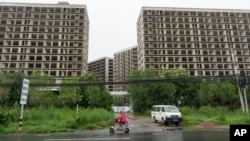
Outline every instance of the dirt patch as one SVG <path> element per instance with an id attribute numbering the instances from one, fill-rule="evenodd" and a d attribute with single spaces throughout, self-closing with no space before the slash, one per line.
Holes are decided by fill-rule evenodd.
<path id="1" fill-rule="evenodd" d="M 217 125 L 209 121 L 206 121 L 202 122 L 195 127 L 199 128 L 215 128 L 219 125 Z"/>

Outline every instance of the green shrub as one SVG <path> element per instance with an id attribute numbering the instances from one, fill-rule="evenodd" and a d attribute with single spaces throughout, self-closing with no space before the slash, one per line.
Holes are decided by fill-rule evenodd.
<path id="1" fill-rule="evenodd" d="M 14 107 L 14 109 L 0 109 L 1 113 L 0 111 L 0 125 L 4 125 L 6 126 L 11 122 L 18 121 L 19 117 L 18 110 L 17 111 Z"/>
<path id="2" fill-rule="evenodd" d="M 220 113 L 217 119 L 218 121 L 218 123 L 225 123 L 226 121 L 226 117 L 225 113 Z"/>
<path id="3" fill-rule="evenodd" d="M 213 122 L 217 124 L 223 125 L 228 124 L 249 124 L 250 118 L 250 117 L 243 113 L 241 109 L 233 111 L 226 107 L 218 107 L 204 106 L 200 108 L 196 110 L 196 109 L 188 107 L 181 107 L 182 116 L 183 120 L 181 124 L 183 126 L 191 126 L 199 124 L 201 122 L 205 121 L 209 121 Z"/>

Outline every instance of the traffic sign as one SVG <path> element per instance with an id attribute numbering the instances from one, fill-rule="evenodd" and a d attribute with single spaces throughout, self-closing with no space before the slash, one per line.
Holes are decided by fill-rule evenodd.
<path id="1" fill-rule="evenodd" d="M 20 104 L 26 104 L 27 102 L 28 91 L 29 85 L 29 80 L 24 78 L 23 81 L 22 89 L 21 93 Z"/>

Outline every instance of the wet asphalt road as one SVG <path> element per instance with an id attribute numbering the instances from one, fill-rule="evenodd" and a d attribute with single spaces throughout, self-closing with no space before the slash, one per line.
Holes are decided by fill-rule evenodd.
<path id="1" fill-rule="evenodd" d="M 122 132 L 116 132 L 115 134 L 111 134 L 110 135 L 108 131 L 80 131 L 73 133 L 63 133 L 41 134 L 17 134 L 1 135 L 0 133 L 0 141 L 122 141 L 126 140 L 133 141 L 229 141 L 229 135 L 228 131 L 218 130 L 219 131 L 211 130 L 201 130 L 193 131 L 195 130 L 190 131 L 180 130 L 171 130 L 169 131 L 138 131 L 134 132 L 132 131 L 128 134 L 126 134 Z"/>

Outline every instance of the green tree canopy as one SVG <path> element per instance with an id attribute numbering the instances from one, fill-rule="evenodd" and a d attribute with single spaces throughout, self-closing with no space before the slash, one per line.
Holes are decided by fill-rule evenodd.
<path id="1" fill-rule="evenodd" d="M 128 81 L 132 81 L 136 80 L 139 83 L 135 83 L 129 84 L 128 90 L 129 96 L 132 101 L 133 109 L 136 113 L 137 112 L 141 113 L 150 108 L 153 106 L 151 105 L 162 104 L 173 104 L 174 98 L 174 94 L 176 90 L 175 86 L 171 83 L 166 82 L 162 82 L 154 83 L 150 82 L 150 80 L 157 80 L 162 79 L 162 78 L 155 69 L 147 69 L 143 70 L 133 70 L 131 74 L 127 79 Z M 141 83 L 137 80 L 146 80 L 147 82 Z"/>
<path id="2" fill-rule="evenodd" d="M 102 85 L 95 85 L 89 86 L 91 85 L 85 85 L 85 83 L 91 84 L 91 83 L 95 84 L 102 81 L 101 80 L 99 76 L 98 76 L 94 73 L 87 73 L 87 74 L 79 78 L 80 85 L 80 94 L 82 97 L 82 99 L 80 105 L 87 108 L 88 107 L 93 107 L 104 108 L 110 110 L 111 106 L 113 103 L 113 99 L 109 92 L 109 91 L 106 86 Z"/>
<path id="3" fill-rule="evenodd" d="M 79 85 L 75 85 L 71 86 L 65 86 L 60 88 L 60 92 L 59 99 L 63 104 L 70 105 L 71 107 L 75 107 L 75 105 L 79 103 L 82 99 L 82 95 L 80 95 L 80 89 Z M 62 82 L 64 83 L 62 84 L 75 84 L 79 83 L 79 82 L 78 78 L 74 77 L 70 77 L 72 78 L 66 79 Z"/>
<path id="4" fill-rule="evenodd" d="M 9 94 L 10 88 L 2 85 L 0 85 L 0 106 L 7 106 L 9 97 Z M 0 74 L 0 84 L 4 84 L 8 82 L 8 79 L 7 79 L 5 74 L 1 73 Z"/>
<path id="5" fill-rule="evenodd" d="M 30 80 L 30 84 L 28 93 L 28 97 L 27 106 L 33 107 L 38 106 L 49 106 L 54 105 L 54 100 L 55 102 L 56 97 L 51 90 L 51 87 L 47 87 L 42 85 L 47 84 L 53 84 L 54 82 L 52 77 L 45 74 L 42 74 L 41 71 L 35 71 L 27 78 Z M 30 86 L 32 85 L 37 85 L 35 86 Z M 41 86 L 39 86 L 40 84 Z"/>
<path id="6" fill-rule="evenodd" d="M 10 106 L 14 106 L 15 103 L 19 103 L 20 101 L 22 86 L 22 84 L 24 76 L 21 72 L 17 72 L 13 73 L 10 73 L 6 75 L 6 81 L 4 81 L 10 84 L 13 84 L 7 89 L 9 89 L 8 93 L 9 91 L 7 98 L 8 96 L 6 103 L 7 101 L 6 105 Z"/>

